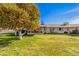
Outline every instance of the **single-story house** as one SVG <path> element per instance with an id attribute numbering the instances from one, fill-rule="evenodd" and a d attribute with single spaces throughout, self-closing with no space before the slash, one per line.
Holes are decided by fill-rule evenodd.
<path id="1" fill-rule="evenodd" d="M 39 26 L 41 27 L 34 31 L 28 31 L 28 33 L 40 33 L 47 34 L 58 33 L 62 33 L 75 34 L 79 34 L 79 24 L 73 24 L 66 23 L 62 24 L 44 24 Z M 9 32 L 15 32 L 12 30 L 7 30 L 9 29 L 2 30 L 2 27 L 0 30 L 0 33 Z"/>
<path id="2" fill-rule="evenodd" d="M 73 33 L 78 34 L 79 32 L 79 24 L 73 24 L 65 23 L 63 24 L 49 24 L 41 25 L 39 29 L 37 30 L 36 31 L 36 32 L 43 33 L 69 33 L 67 34 Z"/>

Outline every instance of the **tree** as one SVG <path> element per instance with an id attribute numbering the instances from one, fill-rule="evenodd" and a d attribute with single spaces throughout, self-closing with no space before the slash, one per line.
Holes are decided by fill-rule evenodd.
<path id="1" fill-rule="evenodd" d="M 39 26 L 39 14 L 37 6 L 34 4 L 13 4 L 7 3 L 9 4 L 0 4 L 0 27 L 5 28 L 12 29 L 16 31 L 14 32 L 19 32 L 15 34 L 18 35 L 19 39 L 22 39 L 22 37 L 24 33 L 22 34 L 21 32 L 23 28 L 27 30 L 36 30 Z"/>
<path id="2" fill-rule="evenodd" d="M 29 24 L 27 26 L 27 30 L 34 30 L 38 28 L 39 26 L 39 19 L 38 21 L 39 17 L 38 7 L 34 4 L 29 3 L 27 4 L 21 3 L 23 4 L 18 3 L 17 6 L 22 9 L 26 11 L 29 15 L 29 23 L 28 21 Z"/>

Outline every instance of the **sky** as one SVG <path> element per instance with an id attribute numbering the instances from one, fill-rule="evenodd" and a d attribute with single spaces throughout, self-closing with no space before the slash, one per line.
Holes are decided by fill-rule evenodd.
<path id="1" fill-rule="evenodd" d="M 46 24 L 63 24 L 65 22 L 69 22 L 71 24 L 79 24 L 79 4 L 77 3 L 37 3 L 38 9 L 39 7 L 40 19 L 41 23 Z"/>

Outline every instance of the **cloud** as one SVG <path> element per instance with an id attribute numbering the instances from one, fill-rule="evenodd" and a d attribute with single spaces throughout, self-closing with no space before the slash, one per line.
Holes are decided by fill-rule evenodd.
<path id="1" fill-rule="evenodd" d="M 79 24 L 79 16 L 76 16 L 76 17 L 70 20 L 69 23 L 72 24 Z"/>
<path id="2" fill-rule="evenodd" d="M 63 13 L 64 14 L 68 14 L 74 12 L 79 11 L 79 7 L 75 7 L 77 8 L 74 8 Z"/>
<path id="3" fill-rule="evenodd" d="M 77 14 L 79 12 L 79 7 L 77 7 L 70 10 L 69 10 L 63 13 L 64 16 L 68 16 L 68 15 L 71 15 L 72 17 L 70 18 L 69 22 L 70 24 L 79 24 L 79 16 L 78 16 L 79 14 Z M 72 14 L 72 15 L 71 15 Z M 72 16 L 73 15 L 73 16 Z"/>

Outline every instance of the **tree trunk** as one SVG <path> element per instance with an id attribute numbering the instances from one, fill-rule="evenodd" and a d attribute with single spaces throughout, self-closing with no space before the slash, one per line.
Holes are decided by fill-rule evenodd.
<path id="1" fill-rule="evenodd" d="M 20 30 L 16 30 L 15 33 L 16 38 L 21 40 L 23 35 L 25 35 L 27 31 L 22 32 L 22 29 L 18 29 Z"/>
<path id="2" fill-rule="evenodd" d="M 15 34 L 16 38 L 21 40 L 22 38 L 22 34 L 20 30 L 16 31 L 15 30 Z"/>
<path id="3" fill-rule="evenodd" d="M 23 30 L 22 28 L 22 35 L 27 35 L 27 30 Z"/>
<path id="4" fill-rule="evenodd" d="M 18 36 L 21 41 L 22 39 L 22 34 L 20 30 L 19 32 L 19 36 Z"/>

